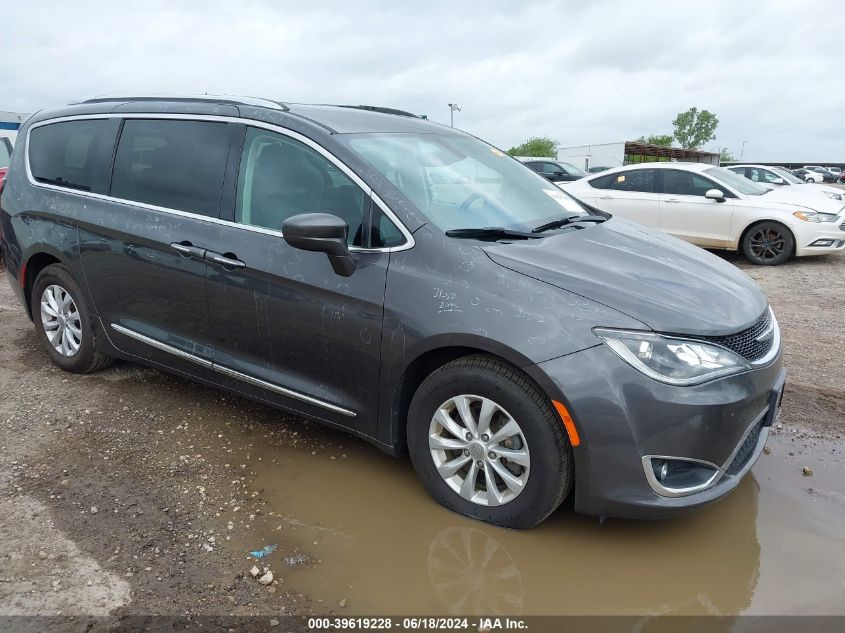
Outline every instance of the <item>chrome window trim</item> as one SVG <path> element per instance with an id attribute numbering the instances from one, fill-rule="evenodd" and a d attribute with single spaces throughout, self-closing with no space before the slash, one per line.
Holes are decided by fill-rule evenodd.
<path id="1" fill-rule="evenodd" d="M 748 426 L 730 455 L 721 466 L 705 460 L 687 457 L 660 455 L 645 455 L 641 459 L 647 481 L 654 492 L 661 496 L 673 498 L 686 496 L 706 490 L 714 486 L 726 475 L 727 471 L 747 438 L 756 426 L 762 421 L 769 411 L 770 407 L 768 404 L 754 419 Z M 705 482 L 696 486 L 684 488 L 672 488 L 662 485 L 656 478 L 650 462 L 654 459 L 679 460 L 699 463 L 716 469 L 713 475 Z M 768 435 L 768 427 L 765 427 L 757 444 L 764 442 Z"/>
<path id="2" fill-rule="evenodd" d="M 301 134 L 283 127 L 260 121 L 238 117 L 214 115 L 159 113 L 117 113 L 88 114 L 64 116 L 37 122 L 27 129 L 24 160 L 27 178 L 32 186 L 120 204 L 203 221 L 263 234 L 283 237 L 282 231 L 253 226 L 194 213 L 135 201 L 92 192 L 88 192 L 52 184 L 38 182 L 32 174 L 29 151 L 30 145 L 30 134 L 32 130 L 47 125 L 77 120 L 132 119 L 165 120 L 188 120 L 236 123 L 268 130 L 286 136 L 302 143 L 319 153 L 347 176 L 362 189 L 397 227 L 405 239 L 405 243 L 396 246 L 379 248 L 348 247 L 351 252 L 372 252 L 376 253 L 405 251 L 414 247 L 415 241 L 412 234 L 404 224 L 388 206 L 364 181 L 339 159 L 319 144 Z"/>
<path id="3" fill-rule="evenodd" d="M 160 350 L 202 366 L 213 370 L 219 373 L 304 402 L 330 410 L 349 417 L 356 417 L 356 413 L 347 409 L 258 378 L 245 374 L 194 355 L 115 323 L 111 323 L 111 328 L 120 333 Z"/>

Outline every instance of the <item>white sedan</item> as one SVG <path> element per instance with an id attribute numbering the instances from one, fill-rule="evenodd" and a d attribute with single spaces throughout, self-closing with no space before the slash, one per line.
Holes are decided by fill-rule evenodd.
<path id="1" fill-rule="evenodd" d="M 845 247 L 845 208 L 842 203 L 824 196 L 801 194 L 802 187 L 784 187 L 776 190 L 760 185 L 721 167 L 704 164 L 661 162 L 631 165 L 612 169 L 592 177 L 565 184 L 561 187 L 580 200 L 602 210 L 663 231 L 702 247 L 739 250 L 753 263 L 767 265 L 781 264 L 793 255 L 802 256 L 842 251 Z"/>
<path id="2" fill-rule="evenodd" d="M 768 187 L 780 187 L 800 185 L 812 185 L 802 187 L 801 192 L 808 194 L 822 194 L 834 200 L 845 200 L 845 190 L 822 184 L 815 184 L 805 181 L 783 168 L 769 166 L 748 164 L 750 165 L 733 165 L 727 168 L 737 174 Z"/>

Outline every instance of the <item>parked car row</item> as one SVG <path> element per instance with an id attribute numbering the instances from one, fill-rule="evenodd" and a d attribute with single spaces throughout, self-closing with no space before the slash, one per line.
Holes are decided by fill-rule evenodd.
<path id="1" fill-rule="evenodd" d="M 653 227 L 702 247 L 742 251 L 749 261 L 763 265 L 780 265 L 792 256 L 803 256 L 836 252 L 845 249 L 845 218 L 842 201 L 815 190 L 815 185 L 775 188 L 765 186 L 725 168 L 705 164 L 656 162 L 617 168 L 564 185 L 564 189 L 583 202 L 614 215 L 627 218 L 645 226 Z"/>
<path id="2" fill-rule="evenodd" d="M 755 182 L 759 182 L 765 186 L 772 187 L 803 185 L 812 184 L 808 187 L 802 187 L 801 192 L 811 195 L 822 194 L 834 200 L 845 200 L 845 190 L 823 185 L 817 185 L 801 179 L 792 172 L 784 168 L 750 164 L 748 165 L 735 165 L 727 168 L 730 170 Z"/>
<path id="3" fill-rule="evenodd" d="M 827 182 L 827 183 L 842 182 L 843 176 L 841 169 L 837 167 L 805 166 L 799 169 L 791 170 L 793 174 L 801 178 L 806 182 L 820 183 Z"/>

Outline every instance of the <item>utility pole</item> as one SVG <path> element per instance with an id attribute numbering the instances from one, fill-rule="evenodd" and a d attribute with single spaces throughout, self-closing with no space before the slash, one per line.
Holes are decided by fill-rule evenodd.
<path id="1" fill-rule="evenodd" d="M 740 158 L 740 160 L 742 160 L 744 153 L 744 148 L 746 144 L 746 143 L 751 142 L 748 140 L 743 140 L 742 143 Z"/>
<path id="2" fill-rule="evenodd" d="M 448 105 L 450 109 L 450 126 L 454 128 L 454 111 L 461 111 L 461 107 L 455 103 L 450 103 L 446 105 Z"/>

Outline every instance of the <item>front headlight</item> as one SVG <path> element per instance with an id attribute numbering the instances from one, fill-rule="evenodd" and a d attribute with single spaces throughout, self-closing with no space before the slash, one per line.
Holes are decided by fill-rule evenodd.
<path id="1" fill-rule="evenodd" d="M 835 222 L 838 218 L 837 214 L 814 212 L 797 211 L 792 214 L 797 218 L 805 221 L 817 223 L 822 222 Z"/>
<path id="2" fill-rule="evenodd" d="M 842 196 L 841 194 L 830 191 L 824 191 L 825 194 L 830 198 L 836 200 L 842 200 Z"/>
<path id="3" fill-rule="evenodd" d="M 697 340 L 686 339 L 664 336 L 651 332 L 628 331 L 598 328 L 594 328 L 594 333 L 620 358 L 637 370 L 655 380 L 674 385 L 696 385 L 718 377 L 740 372 L 752 368 L 743 358 L 727 349 Z"/>

